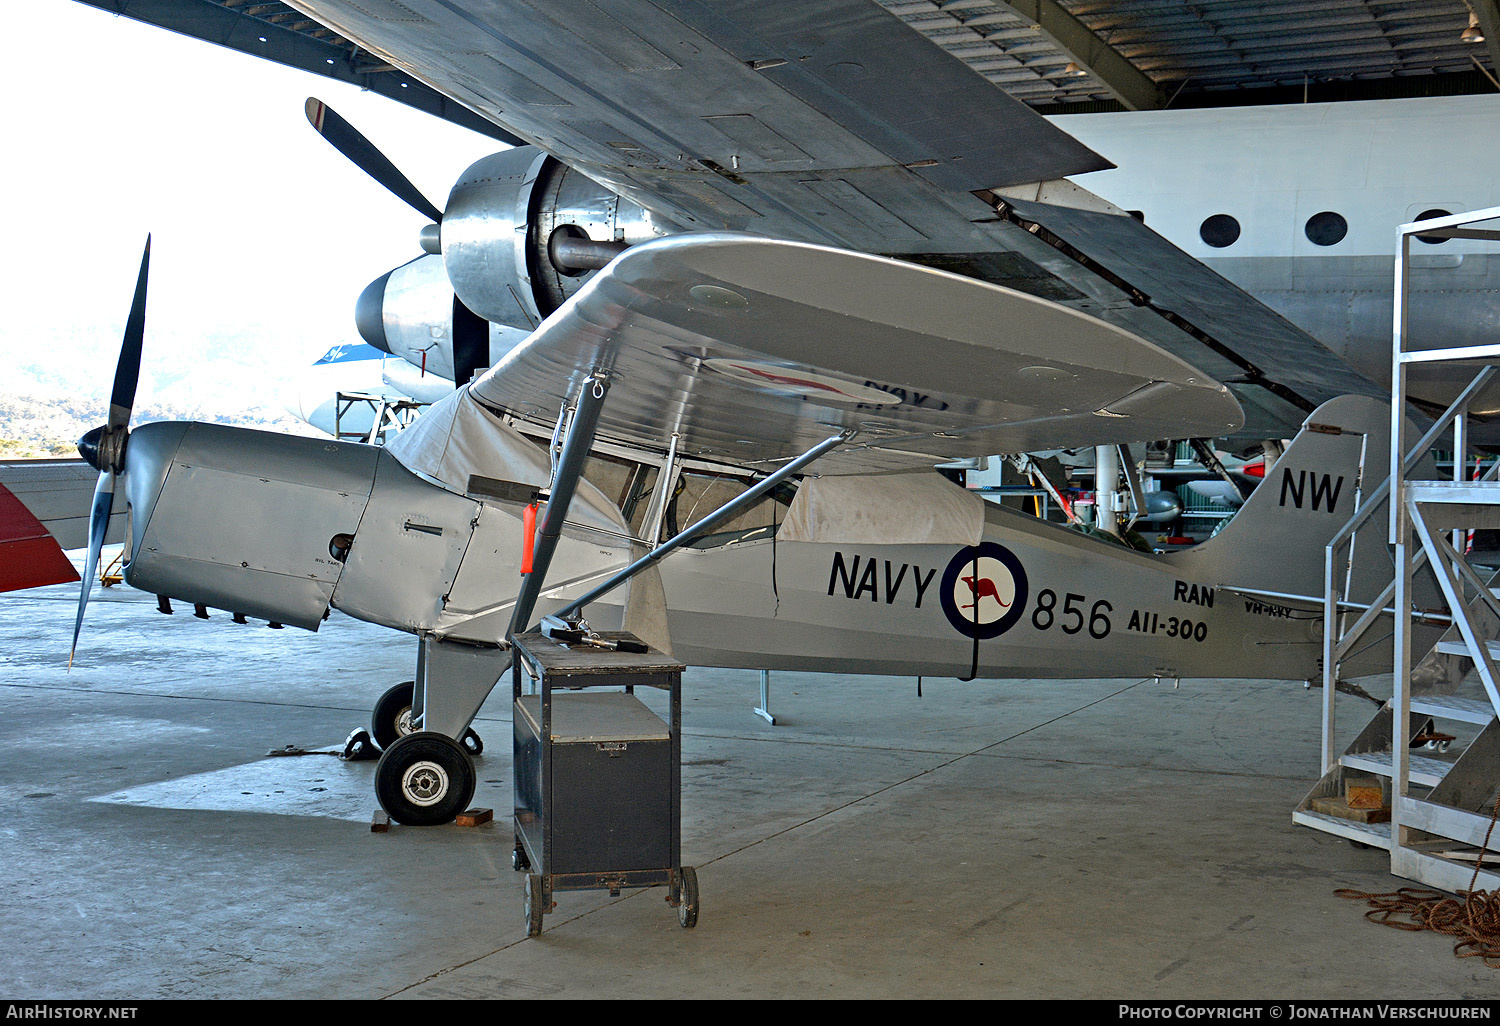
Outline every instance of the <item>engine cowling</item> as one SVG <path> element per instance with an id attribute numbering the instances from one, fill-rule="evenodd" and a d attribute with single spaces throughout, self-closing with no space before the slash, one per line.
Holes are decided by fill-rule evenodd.
<path id="1" fill-rule="evenodd" d="M 447 380 L 468 381 L 473 372 L 492 365 L 589 280 L 593 273 L 623 248 L 681 230 L 533 147 L 520 147 L 487 156 L 468 167 L 452 189 L 439 231 L 424 231 L 423 247 L 433 251 L 383 275 L 364 290 L 355 308 L 358 331 L 367 343 Z"/>
<path id="2" fill-rule="evenodd" d="M 558 237 L 629 246 L 681 230 L 533 147 L 522 147 L 487 156 L 470 166 L 451 190 L 441 229 L 441 250 L 454 291 L 471 310 L 492 321 L 508 324 L 538 323 L 582 287 L 603 259 L 581 267 L 556 259 Z"/>
<path id="3" fill-rule="evenodd" d="M 366 287 L 356 304 L 356 326 L 362 338 L 372 346 L 408 362 L 423 376 L 431 375 L 449 381 L 468 381 L 475 370 L 485 369 L 530 334 L 530 327 L 522 320 L 520 326 L 492 321 L 472 313 L 455 295 L 440 255 L 425 254 L 383 275 Z"/>

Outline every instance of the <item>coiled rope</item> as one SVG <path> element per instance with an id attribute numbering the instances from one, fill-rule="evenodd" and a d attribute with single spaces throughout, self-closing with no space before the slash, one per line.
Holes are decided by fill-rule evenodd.
<path id="1" fill-rule="evenodd" d="M 1460 893 L 1462 899 L 1450 897 L 1439 891 L 1421 888 L 1402 888 L 1393 892 L 1374 893 L 1348 889 L 1336 889 L 1333 894 L 1345 899 L 1366 901 L 1370 907 L 1364 914 L 1367 920 L 1397 929 L 1414 932 L 1431 931 L 1458 938 L 1453 950 L 1456 957 L 1480 957 L 1486 966 L 1500 970 L 1500 895 L 1474 889 L 1496 822 L 1500 817 L 1500 794 L 1497 794 L 1488 829 L 1476 863 L 1469 890 Z"/>

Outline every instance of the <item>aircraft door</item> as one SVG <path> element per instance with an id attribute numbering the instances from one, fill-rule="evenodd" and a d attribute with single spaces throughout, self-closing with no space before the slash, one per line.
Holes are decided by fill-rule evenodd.
<path id="1" fill-rule="evenodd" d="M 382 451 L 369 504 L 346 552 L 344 572 L 333 594 L 333 605 L 358 618 L 407 631 L 431 630 L 438 623 L 480 512 L 481 503 L 431 484 L 402 467 L 395 458 Z"/>

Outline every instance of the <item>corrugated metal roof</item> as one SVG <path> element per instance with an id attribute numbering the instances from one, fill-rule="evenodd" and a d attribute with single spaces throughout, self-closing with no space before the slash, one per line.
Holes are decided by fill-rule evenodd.
<path id="1" fill-rule="evenodd" d="M 1014 96 L 1044 110 L 1213 105 L 1489 91 L 1500 87 L 1494 76 L 1500 41 L 1466 42 L 1460 38 L 1474 10 L 1493 36 L 1500 36 L 1500 0 L 1068 0 L 872 0 Z M 309 70 L 360 84 L 463 124 L 478 118 L 423 92 L 384 62 L 278 0 L 179 0 L 142 6 L 126 0 L 80 1 Z"/>
<path id="2" fill-rule="evenodd" d="M 1496 88 L 1480 75 L 1493 71 L 1493 44 L 1461 40 L 1472 10 L 1463 0 L 1337 0 L 1269 0 L 1247 3 L 1230 0 L 1037 0 L 1012 4 L 989 0 L 877 0 L 883 7 L 1018 98 L 1039 106 L 1113 102 L 1119 95 L 1097 57 L 1106 49 L 1123 58 L 1161 91 L 1161 101 L 1195 105 L 1256 100 L 1215 94 L 1421 76 L 1465 75 L 1475 89 Z M 1070 48 L 1059 43 L 1059 28 L 1069 15 L 1091 38 Z M 1463 91 L 1465 86 L 1445 83 L 1445 91 Z M 1068 73 L 1070 63 L 1085 73 Z"/>

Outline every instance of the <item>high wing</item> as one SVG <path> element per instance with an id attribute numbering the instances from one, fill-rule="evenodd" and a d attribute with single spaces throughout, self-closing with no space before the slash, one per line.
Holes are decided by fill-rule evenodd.
<path id="1" fill-rule="evenodd" d="M 684 230 L 739 231 L 907 258 L 1015 289 L 1113 323 L 1229 384 L 1245 411 L 1245 437 L 1287 437 L 1316 404 L 1342 393 L 1385 394 L 1314 339 L 1126 214 L 1061 179 L 1109 164 L 870 0 L 812 0 L 791 4 L 689 0 L 293 0 L 293 5 L 410 74 Z"/>
<path id="2" fill-rule="evenodd" d="M 854 431 L 849 443 L 817 464 L 825 472 L 845 473 L 927 466 L 950 459 L 1065 445 L 1138 441 L 1183 432 L 1214 437 L 1238 430 L 1242 414 L 1230 392 L 1197 369 L 1111 324 L 1025 294 L 903 261 L 745 234 L 692 232 L 635 247 L 618 257 L 470 388 L 469 396 L 496 411 L 537 420 L 551 419 L 592 374 L 607 373 L 612 385 L 598 422 L 601 436 L 656 450 L 677 434 L 681 451 L 738 465 L 762 466 L 795 457 L 834 433 Z"/>

